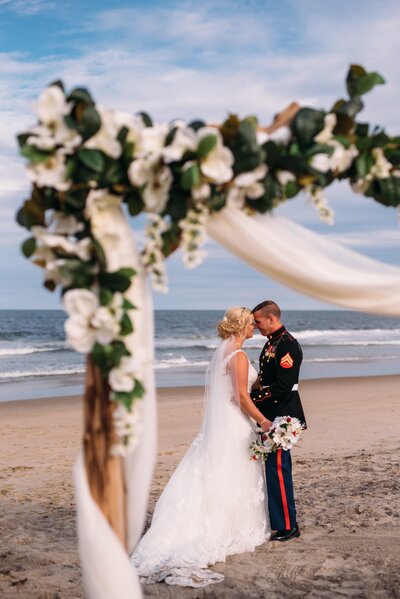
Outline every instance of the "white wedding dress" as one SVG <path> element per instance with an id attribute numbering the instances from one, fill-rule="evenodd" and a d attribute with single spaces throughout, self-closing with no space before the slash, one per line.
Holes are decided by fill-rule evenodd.
<path id="1" fill-rule="evenodd" d="M 233 338 L 221 342 L 213 357 L 208 370 L 208 383 L 206 387 L 206 402 L 201 430 L 193 442 L 167 484 L 156 505 L 151 526 L 138 544 L 130 560 L 137 569 L 141 582 L 152 583 L 163 581 L 169 584 L 196 587 L 201 587 L 222 581 L 223 575 L 209 570 L 208 566 L 217 562 L 223 562 L 228 555 L 252 551 L 267 540 L 270 535 L 267 525 L 263 470 L 261 462 L 250 460 L 249 444 L 255 439 L 254 422 L 240 410 L 230 372 L 238 350 L 234 351 Z M 249 361 L 249 390 L 257 376 L 256 371 Z"/>

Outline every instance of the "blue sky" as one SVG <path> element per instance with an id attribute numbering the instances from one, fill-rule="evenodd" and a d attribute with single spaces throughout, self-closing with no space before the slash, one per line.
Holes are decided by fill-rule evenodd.
<path id="1" fill-rule="evenodd" d="M 241 115 L 256 114 L 262 123 L 270 123 L 274 114 L 295 99 L 301 104 L 327 108 L 344 93 L 344 78 L 349 64 L 355 62 L 384 75 L 388 83 L 366 96 L 366 108 L 361 115 L 364 120 L 383 125 L 391 134 L 399 133 L 400 57 L 400 4 L 394 0 L 338 0 L 334 3 L 312 0 L 257 0 L 203 2 L 156 0 L 138 1 L 38 0 L 0 0 L 0 308 L 59 308 L 58 292 L 51 294 L 41 287 L 42 272 L 20 256 L 19 245 L 27 234 L 14 223 L 14 212 L 30 191 L 23 164 L 16 151 L 15 135 L 34 123 L 33 104 L 41 90 L 54 79 L 62 78 L 68 87 L 87 86 L 102 105 L 134 112 L 145 110 L 157 120 L 203 117 L 211 122 L 220 121 L 231 111 Z M 207 245 L 209 257 L 197 270 L 185 271 L 178 254 L 169 260 L 170 291 L 168 295 L 155 294 L 156 308 L 222 308 L 233 304 L 252 305 L 266 298 L 274 298 L 286 309 L 313 309 L 331 307 L 289 290 L 251 270 L 211 240 Z M 338 184 L 326 190 L 329 202 L 337 215 L 333 228 L 320 223 L 314 210 L 303 196 L 288 202 L 277 212 L 364 254 L 399 266 L 400 230 L 395 209 L 387 209 L 369 199 L 352 194 L 347 184 Z"/>

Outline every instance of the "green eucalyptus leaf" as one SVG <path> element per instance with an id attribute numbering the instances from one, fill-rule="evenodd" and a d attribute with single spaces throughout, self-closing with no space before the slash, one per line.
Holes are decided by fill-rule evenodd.
<path id="1" fill-rule="evenodd" d="M 181 184 L 184 190 L 188 190 L 199 185 L 201 176 L 199 167 L 196 162 L 187 168 L 181 171 Z"/>
<path id="2" fill-rule="evenodd" d="M 294 181 L 289 181 L 286 185 L 284 190 L 285 196 L 289 199 L 293 198 L 294 197 L 301 191 L 301 187 Z"/>
<path id="3" fill-rule="evenodd" d="M 114 402 L 122 404 L 129 412 L 131 408 L 134 400 L 133 396 L 133 392 L 132 391 L 130 392 L 113 392 L 112 397 L 112 398 Z"/>
<path id="4" fill-rule="evenodd" d="M 127 314 L 124 314 L 122 320 L 121 319 L 121 324 L 120 335 L 125 336 L 133 332 L 133 326 L 131 320 Z"/>
<path id="5" fill-rule="evenodd" d="M 99 264 L 102 269 L 106 269 L 107 262 L 105 253 L 101 245 L 96 239 L 92 239 L 92 243 L 94 247 L 97 259 Z"/>
<path id="6" fill-rule="evenodd" d="M 64 195 L 64 200 L 66 204 L 79 211 L 81 211 L 85 208 L 87 191 L 83 190 L 73 190 L 75 191 L 68 190 Z"/>
<path id="7" fill-rule="evenodd" d="M 45 224 L 44 207 L 41 203 L 33 199 L 30 199 L 25 201 L 23 205 L 17 213 L 16 218 L 17 222 L 22 226 L 29 229 L 33 226 L 37 225 L 44 226 Z"/>
<path id="8" fill-rule="evenodd" d="M 67 98 L 67 101 L 70 102 L 83 103 L 87 105 L 94 105 L 93 99 L 92 98 L 89 92 L 84 88 L 75 88 Z"/>
<path id="9" fill-rule="evenodd" d="M 133 391 L 133 397 L 136 398 L 141 398 L 144 396 L 145 392 L 145 388 L 141 382 L 137 379 L 135 379 L 135 385 Z"/>
<path id="10" fill-rule="evenodd" d="M 349 94 L 350 98 L 363 95 L 373 89 L 377 85 L 384 84 L 385 82 L 384 78 L 379 73 L 375 72 L 367 73 L 364 68 L 359 65 L 351 65 L 347 75 L 346 82 L 347 90 Z"/>
<path id="11" fill-rule="evenodd" d="M 123 299 L 123 309 L 126 310 L 131 310 L 136 309 L 136 306 L 125 297 Z"/>
<path id="12" fill-rule="evenodd" d="M 117 140 L 122 144 L 120 145 L 124 145 L 126 141 L 126 138 L 129 132 L 129 130 L 126 126 L 122 126 L 119 131 L 117 136 Z"/>
<path id="13" fill-rule="evenodd" d="M 113 349 L 113 366 L 117 366 L 120 362 L 122 357 L 131 355 L 129 351 L 121 340 L 116 340 L 118 341 L 114 341 L 112 345 Z"/>
<path id="14" fill-rule="evenodd" d="M 131 216 L 135 216 L 139 214 L 143 211 L 144 207 L 144 203 L 140 194 L 136 189 L 132 189 L 132 190 L 126 193 L 124 197 L 125 202 L 128 204 L 128 211 Z"/>
<path id="15" fill-rule="evenodd" d="M 350 140 L 346 137 L 341 135 L 336 135 L 335 134 L 334 139 L 340 142 L 343 146 L 346 149 L 350 148 L 351 142 L 350 144 Z"/>
<path id="16" fill-rule="evenodd" d="M 335 106 L 335 110 L 336 114 L 341 114 L 346 115 L 352 119 L 363 109 L 364 105 L 360 97 L 358 96 L 354 96 L 348 101 L 340 100 Z"/>
<path id="17" fill-rule="evenodd" d="M 98 132 L 101 126 L 101 119 L 99 114 L 95 108 L 91 105 L 86 105 L 80 117 L 77 121 L 76 127 L 78 131 L 81 135 L 84 141 L 85 141 L 94 135 Z"/>
<path id="18" fill-rule="evenodd" d="M 369 128 L 369 124 L 367 123 L 357 123 L 356 126 L 355 132 L 358 137 L 364 137 L 368 136 Z"/>
<path id="19" fill-rule="evenodd" d="M 36 146 L 29 144 L 25 144 L 20 151 L 21 155 L 28 159 L 32 164 L 38 164 L 47 160 L 55 153 L 53 152 L 40 150 Z"/>
<path id="20" fill-rule="evenodd" d="M 285 147 L 280 144 L 277 144 L 273 141 L 268 141 L 262 146 L 266 152 L 266 160 L 268 165 L 271 170 L 275 168 L 278 164 L 281 157 L 285 152 Z"/>
<path id="21" fill-rule="evenodd" d="M 226 202 L 226 193 L 220 192 L 214 192 L 208 201 L 208 204 L 212 211 L 218 212 L 219 211 L 225 206 Z"/>
<path id="22" fill-rule="evenodd" d="M 67 258 L 65 264 L 59 268 L 63 278 L 70 280 L 69 288 L 90 288 L 94 281 L 94 277 L 91 271 L 92 269 L 90 264 L 81 262 L 80 260 L 73 258 Z M 56 249 L 56 255 L 61 255 L 61 253 Z"/>
<path id="23" fill-rule="evenodd" d="M 112 273 L 104 272 L 99 274 L 99 279 L 100 285 L 114 291 L 124 292 L 128 289 L 131 283 L 131 278 L 136 274 L 135 270 L 129 268 L 125 268 Z"/>
<path id="24" fill-rule="evenodd" d="M 124 161 L 126 168 L 129 166 L 132 161 L 134 149 L 134 143 L 132 142 L 126 142 L 123 144 L 123 148 L 122 157 Z"/>
<path id="25" fill-rule="evenodd" d="M 196 121 L 192 121 L 187 125 L 195 131 L 197 131 L 202 128 L 206 126 L 205 122 L 204 122 L 200 120 L 194 120 Z"/>
<path id="26" fill-rule="evenodd" d="M 113 161 L 107 169 L 104 175 L 104 181 L 106 186 L 115 185 L 119 183 L 123 180 L 124 176 L 121 166 L 118 161 Z"/>
<path id="27" fill-rule="evenodd" d="M 233 141 L 237 135 L 239 131 L 241 122 L 237 115 L 231 114 L 227 117 L 229 118 L 225 120 L 220 129 L 221 134 L 222 134 L 225 145 L 230 145 Z"/>
<path id="28" fill-rule="evenodd" d="M 374 161 L 370 153 L 368 152 L 364 152 L 359 154 L 355 161 L 355 166 L 358 177 L 364 178 L 368 174 L 370 170 L 373 165 Z"/>
<path id="29" fill-rule="evenodd" d="M 59 87 L 64 93 L 65 95 L 65 88 L 63 82 L 60 80 L 55 80 L 54 82 L 50 83 L 48 87 L 55 86 Z"/>
<path id="30" fill-rule="evenodd" d="M 100 304 L 103 306 L 110 304 L 113 298 L 113 293 L 109 289 L 102 287 L 101 286 L 99 290 L 99 294 Z"/>
<path id="31" fill-rule="evenodd" d="M 217 143 L 217 135 L 209 134 L 202 138 L 197 149 L 197 155 L 200 159 L 204 158 L 216 147 Z"/>
<path id="32" fill-rule="evenodd" d="M 18 135 L 17 134 L 17 139 L 19 147 L 21 148 L 25 145 L 27 141 L 32 135 L 31 133 L 23 133 Z"/>
<path id="33" fill-rule="evenodd" d="M 297 113 L 291 125 L 292 132 L 296 137 L 299 144 L 300 148 L 305 149 L 309 147 L 313 144 L 314 137 L 324 128 L 324 112 L 309 108 L 302 108 Z"/>
<path id="34" fill-rule="evenodd" d="M 177 127 L 173 127 L 168 133 L 166 138 L 165 141 L 165 146 L 166 146 L 170 145 L 173 141 L 176 133 L 178 129 Z"/>
<path id="35" fill-rule="evenodd" d="M 139 112 L 138 115 L 141 116 L 146 127 L 151 127 L 153 126 L 153 122 L 151 118 L 147 113 L 143 112 Z"/>
<path id="36" fill-rule="evenodd" d="M 173 223 L 167 231 L 163 233 L 162 237 L 163 243 L 162 251 L 164 256 L 168 256 L 172 254 L 179 246 L 181 231 L 179 226 L 177 223 Z"/>
<path id="37" fill-rule="evenodd" d="M 56 289 L 57 286 L 55 282 L 51 280 L 46 280 L 43 282 L 43 286 L 48 290 L 52 292 Z"/>
<path id="38" fill-rule="evenodd" d="M 400 178 L 396 177 L 389 177 L 384 179 L 380 179 L 374 182 L 372 194 L 375 199 L 386 206 L 394 206 L 392 207 L 400 206 Z"/>
<path id="39" fill-rule="evenodd" d="M 78 151 L 78 158 L 82 164 L 96 173 L 101 173 L 104 167 L 105 162 L 103 153 L 98 150 L 87 149 L 83 148 Z"/>
<path id="40" fill-rule="evenodd" d="M 23 242 L 22 247 L 21 245 L 22 252 L 26 258 L 30 258 L 35 251 L 36 247 L 36 240 L 34 237 L 30 237 Z"/>
<path id="41" fill-rule="evenodd" d="M 76 161 L 71 157 L 67 157 L 66 161 L 66 165 L 65 176 L 66 180 L 73 179 L 74 174 L 76 169 Z"/>

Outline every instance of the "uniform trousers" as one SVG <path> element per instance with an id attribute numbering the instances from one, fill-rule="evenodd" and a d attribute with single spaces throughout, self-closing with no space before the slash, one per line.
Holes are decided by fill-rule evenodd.
<path id="1" fill-rule="evenodd" d="M 290 450 L 286 450 L 278 449 L 277 451 L 269 454 L 266 463 L 266 474 L 268 501 L 268 505 L 271 527 L 272 530 L 288 530 L 296 527 L 297 523 L 296 518 L 296 511 L 294 497 L 292 475 L 292 466 Z"/>

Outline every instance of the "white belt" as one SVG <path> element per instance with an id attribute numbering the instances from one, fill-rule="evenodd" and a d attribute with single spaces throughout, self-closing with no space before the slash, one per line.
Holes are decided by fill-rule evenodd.
<path id="1" fill-rule="evenodd" d="M 297 391 L 299 387 L 298 383 L 297 383 L 292 386 L 291 391 Z M 260 387 L 263 389 L 270 387 L 268 386 L 262 386 L 264 387 Z"/>

